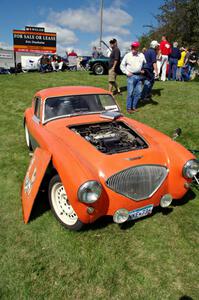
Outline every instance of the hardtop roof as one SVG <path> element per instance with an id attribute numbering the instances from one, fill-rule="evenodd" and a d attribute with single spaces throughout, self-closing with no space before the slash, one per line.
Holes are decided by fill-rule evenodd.
<path id="1" fill-rule="evenodd" d="M 43 99 L 59 96 L 75 95 L 92 94 L 111 94 L 111 93 L 104 89 L 96 87 L 88 86 L 62 86 L 60 87 L 54 87 L 41 90 L 36 93 L 36 96 L 40 96 Z"/>

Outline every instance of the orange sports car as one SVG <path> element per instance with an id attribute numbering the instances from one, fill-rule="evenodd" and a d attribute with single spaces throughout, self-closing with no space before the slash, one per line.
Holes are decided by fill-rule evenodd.
<path id="1" fill-rule="evenodd" d="M 60 223 L 71 230 L 80 230 L 84 224 L 91 223 L 100 217 L 106 215 L 113 216 L 113 222 L 121 223 L 143 217 L 152 213 L 154 206 L 168 207 L 174 199 L 181 199 L 189 188 L 192 180 L 199 170 L 199 163 L 193 154 L 169 137 L 154 129 L 137 121 L 123 116 L 112 95 L 107 91 L 100 88 L 81 86 L 68 86 L 51 88 L 36 92 L 32 102 L 32 106 L 25 111 L 24 120 L 25 135 L 27 146 L 34 152 L 22 186 L 22 201 L 24 221 L 28 222 L 34 202 L 43 181 L 48 179 L 48 193 L 50 205 L 53 213 Z"/>

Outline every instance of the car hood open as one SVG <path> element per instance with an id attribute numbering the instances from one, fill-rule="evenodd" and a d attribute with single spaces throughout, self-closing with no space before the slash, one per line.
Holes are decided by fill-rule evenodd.
<path id="1" fill-rule="evenodd" d="M 70 119 L 70 123 L 62 120 L 57 126 L 48 126 L 49 130 L 59 138 L 66 146 L 66 152 L 68 147 L 85 167 L 93 170 L 98 173 L 98 177 L 103 177 L 105 180 L 113 174 L 127 168 L 139 165 L 152 164 L 165 166 L 165 167 L 169 168 L 171 162 L 168 147 L 166 152 L 165 143 L 157 142 L 157 137 L 150 133 L 149 127 L 138 122 L 124 117 L 120 118 L 119 122 L 122 122 L 132 128 L 137 135 L 144 141 L 143 147 L 139 147 L 132 150 L 125 151 L 120 153 L 108 154 L 103 153 L 100 151 L 92 144 L 72 128 L 84 125 L 88 128 L 89 124 L 97 124 L 100 122 L 105 122 L 98 116 L 90 116 L 89 119 L 87 115 L 87 122 L 82 122 L 82 118 L 73 118 L 73 125 Z M 174 142 L 170 138 L 158 132 L 158 135 L 161 135 L 162 140 L 164 139 L 167 144 Z M 109 124 L 110 120 L 106 123 Z M 146 126 L 146 128 L 142 127 Z"/>

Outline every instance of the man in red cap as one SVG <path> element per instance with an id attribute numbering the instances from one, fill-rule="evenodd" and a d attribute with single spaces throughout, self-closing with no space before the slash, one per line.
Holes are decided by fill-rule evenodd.
<path id="1" fill-rule="evenodd" d="M 124 57 L 121 63 L 120 67 L 122 72 L 127 75 L 127 112 L 129 113 L 133 113 L 137 111 L 136 107 L 141 96 L 142 90 L 142 82 L 144 78 L 143 75 L 144 71 L 142 71 L 143 64 L 146 63 L 145 57 L 143 53 L 141 53 L 138 51 L 140 44 L 137 40 L 131 44 L 131 52 L 127 53 Z"/>

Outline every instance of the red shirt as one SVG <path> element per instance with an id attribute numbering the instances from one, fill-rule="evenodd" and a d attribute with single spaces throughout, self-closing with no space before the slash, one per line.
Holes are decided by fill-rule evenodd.
<path id="1" fill-rule="evenodd" d="M 169 55 L 171 52 L 171 45 L 167 42 L 169 41 L 163 40 L 165 41 L 161 41 L 160 46 L 161 54 L 164 55 Z"/>
<path id="2" fill-rule="evenodd" d="M 67 55 L 70 56 L 77 56 L 77 53 L 73 52 L 71 52 Z"/>

